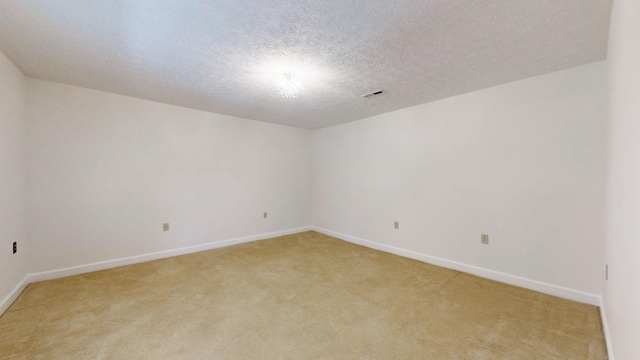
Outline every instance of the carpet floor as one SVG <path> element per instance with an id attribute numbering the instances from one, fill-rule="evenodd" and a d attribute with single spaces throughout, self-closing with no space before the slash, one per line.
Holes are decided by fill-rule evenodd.
<path id="1" fill-rule="evenodd" d="M 558 298 L 358 246 L 314 232 L 297 234 L 75 276 L 30 284 L 0 320 L 0 359 L 488 359 L 607 359 L 598 307 Z"/>

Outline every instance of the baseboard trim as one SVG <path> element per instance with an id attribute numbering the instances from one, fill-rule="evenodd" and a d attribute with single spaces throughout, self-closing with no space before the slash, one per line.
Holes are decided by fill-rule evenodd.
<path id="1" fill-rule="evenodd" d="M 600 296 L 600 311 L 602 327 L 603 332 L 609 360 L 615 360 L 613 349 L 613 347 L 608 320 L 606 314 L 606 308 L 604 303 L 604 299 Z"/>
<path id="2" fill-rule="evenodd" d="M 192 246 L 152 253 L 99 262 L 60 269 L 29 274 L 27 278 L 28 283 L 43 281 L 97 271 L 123 266 L 177 256 L 234 245 L 244 243 L 297 233 L 312 230 L 312 226 L 304 227 L 274 232 L 255 235 L 225 240 Z"/>
<path id="3" fill-rule="evenodd" d="M 4 297 L 0 303 L 0 317 L 8 309 L 24 290 L 28 286 L 29 282 L 29 275 L 26 275 L 21 282 L 16 285 L 8 295 Z"/>
<path id="4" fill-rule="evenodd" d="M 319 227 L 313 226 L 314 231 L 356 244 L 431 264 L 463 272 L 504 283 L 555 296 L 596 306 L 600 306 L 601 302 L 600 296 L 543 282 L 483 268 L 440 258 L 371 241 L 343 234 Z"/>

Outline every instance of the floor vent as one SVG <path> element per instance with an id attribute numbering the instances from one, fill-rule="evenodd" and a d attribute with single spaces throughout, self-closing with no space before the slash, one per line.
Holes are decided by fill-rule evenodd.
<path id="1" fill-rule="evenodd" d="M 388 93 L 384 90 L 379 90 L 362 96 L 364 98 L 370 98 L 382 95 Z"/>

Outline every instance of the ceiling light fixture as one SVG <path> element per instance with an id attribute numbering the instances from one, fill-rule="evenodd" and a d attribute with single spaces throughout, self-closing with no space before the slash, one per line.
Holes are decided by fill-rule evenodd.
<path id="1" fill-rule="evenodd" d="M 295 98 L 304 93 L 305 88 L 301 81 L 294 74 L 290 73 L 285 73 L 273 84 L 273 88 L 283 97 L 288 98 Z"/>

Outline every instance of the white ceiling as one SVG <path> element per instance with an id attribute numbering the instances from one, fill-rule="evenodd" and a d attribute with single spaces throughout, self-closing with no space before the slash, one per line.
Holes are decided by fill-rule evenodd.
<path id="1" fill-rule="evenodd" d="M 0 50 L 28 76 L 234 116 L 312 129 L 343 123 L 483 88 L 605 59 L 606 53 L 611 0 L 386 0 L 221 0 L 213 1 L 155 0 L 0 0 Z M 293 71 L 305 84 L 307 92 L 295 99 L 283 99 L 272 88 L 274 76 Z M 371 99 L 360 97 L 378 89 L 387 90 L 387 94 Z"/>

